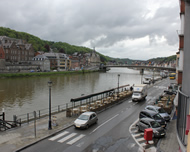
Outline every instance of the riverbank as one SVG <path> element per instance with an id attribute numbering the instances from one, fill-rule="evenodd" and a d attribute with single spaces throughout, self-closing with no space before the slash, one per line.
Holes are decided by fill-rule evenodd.
<path id="1" fill-rule="evenodd" d="M 99 70 L 79 70 L 77 71 L 61 71 L 57 72 L 59 71 L 55 72 L 38 72 L 22 73 L 2 73 L 0 74 L 0 78 L 6 78 L 21 77 L 25 77 L 40 76 L 44 76 L 55 75 L 70 74 L 75 74 L 84 73 L 99 72 Z"/>

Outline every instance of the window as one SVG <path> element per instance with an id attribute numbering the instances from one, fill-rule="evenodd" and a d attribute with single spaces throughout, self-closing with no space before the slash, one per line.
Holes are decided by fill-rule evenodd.
<path id="1" fill-rule="evenodd" d="M 163 118 L 158 114 L 157 114 L 152 117 L 156 120 L 159 120 Z"/>
<path id="2" fill-rule="evenodd" d="M 152 121 L 151 123 L 150 121 L 152 128 L 156 128 L 160 127 L 160 124 L 156 121 Z"/>

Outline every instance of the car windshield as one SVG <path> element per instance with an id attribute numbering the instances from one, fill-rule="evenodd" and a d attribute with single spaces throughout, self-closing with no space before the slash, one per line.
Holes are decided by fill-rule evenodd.
<path id="1" fill-rule="evenodd" d="M 156 120 L 159 120 L 163 118 L 158 114 L 156 114 L 152 117 Z"/>
<path id="2" fill-rule="evenodd" d="M 150 122 L 150 123 L 152 127 L 152 128 L 156 128 L 160 127 L 160 125 L 157 121 L 154 121 Z"/>
<path id="3" fill-rule="evenodd" d="M 166 112 L 163 108 L 159 108 L 158 111 L 160 113 L 166 113 Z"/>
<path id="4" fill-rule="evenodd" d="M 81 115 L 77 118 L 81 120 L 88 120 L 89 118 L 89 116 L 87 115 Z"/>

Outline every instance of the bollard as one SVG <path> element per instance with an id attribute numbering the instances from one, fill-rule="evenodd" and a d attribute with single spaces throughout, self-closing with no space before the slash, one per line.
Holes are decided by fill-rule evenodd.
<path id="1" fill-rule="evenodd" d="M 51 124 L 54 126 L 58 126 L 57 121 L 57 117 L 56 116 L 52 116 L 53 123 Z"/>

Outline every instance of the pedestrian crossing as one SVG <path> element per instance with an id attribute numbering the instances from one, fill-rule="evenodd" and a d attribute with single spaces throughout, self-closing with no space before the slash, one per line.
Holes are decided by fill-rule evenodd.
<path id="1" fill-rule="evenodd" d="M 48 139 L 48 140 L 53 141 L 55 141 L 59 143 L 65 143 L 69 145 L 71 145 L 78 141 L 84 137 L 86 136 L 83 134 L 71 133 L 67 131 L 65 131 L 63 132 Z"/>

